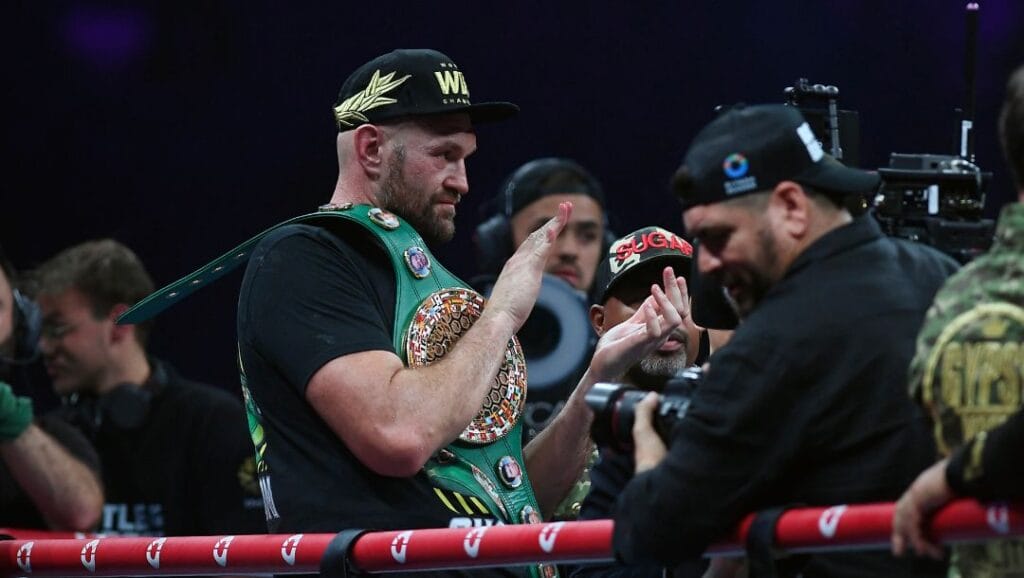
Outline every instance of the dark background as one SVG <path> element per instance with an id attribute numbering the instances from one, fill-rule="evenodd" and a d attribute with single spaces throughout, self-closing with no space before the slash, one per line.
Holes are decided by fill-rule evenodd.
<path id="1" fill-rule="evenodd" d="M 347 73 L 372 57 L 396 47 L 433 47 L 450 55 L 465 73 L 474 101 L 506 99 L 520 104 L 523 113 L 515 121 L 478 128 L 479 150 L 469 163 L 471 193 L 460 207 L 457 239 L 436 254 L 464 278 L 474 273 L 471 236 L 482 201 L 490 197 L 506 174 L 530 158 L 552 155 L 571 156 L 593 170 L 606 186 L 615 229 L 622 233 L 651 223 L 679 230 L 680 213 L 665 184 L 695 132 L 710 119 L 717 103 L 783 101 L 782 90 L 801 76 L 841 88 L 841 106 L 860 111 L 862 167 L 886 166 L 889 152 L 952 153 L 956 135 L 954 108 L 964 103 L 964 2 L 960 0 L 745 2 L 657 2 L 650 0 L 594 2 L 251 2 L 210 0 L 202 2 L 16 2 L 5 4 L 2 43 L 5 94 L 0 242 L 18 268 L 31 268 L 64 247 L 89 239 L 112 236 L 138 251 L 159 287 L 176 279 L 272 224 L 311 210 L 329 198 L 336 176 L 332 102 Z M 234 357 L 234 310 L 240 274 L 235 273 L 159 317 L 151 349 L 193 377 L 237 390 Z M 995 174 L 987 201 L 987 216 L 1015 197 L 996 139 L 996 117 L 1009 71 L 1024 60 L 1024 1 L 982 0 L 977 58 L 977 161 Z"/>

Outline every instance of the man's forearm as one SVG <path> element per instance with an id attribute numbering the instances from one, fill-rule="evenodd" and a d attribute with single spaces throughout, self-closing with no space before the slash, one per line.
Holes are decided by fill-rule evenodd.
<path id="1" fill-rule="evenodd" d="M 533 440 L 526 446 L 524 457 L 528 474 L 532 481 L 538 502 L 545 517 L 550 516 L 581 475 L 593 448 L 590 438 L 590 429 L 593 417 L 592 413 L 586 405 L 583 392 L 588 391 L 592 378 L 589 369 L 558 416 Z"/>
<path id="2" fill-rule="evenodd" d="M 315 374 L 307 387 L 306 396 L 310 403 L 363 464 L 382 476 L 405 477 L 414 475 L 436 451 L 456 439 L 480 410 L 504 358 L 506 345 L 512 334 L 514 324 L 503 314 L 486 311 L 444 356 L 431 365 L 407 368 L 394 352 L 370 351 L 351 354 L 332 360 Z"/>
<path id="3" fill-rule="evenodd" d="M 459 340 L 443 358 L 430 366 L 405 369 L 396 374 L 391 383 L 396 394 L 402 397 L 407 410 L 411 415 L 434 416 L 430 431 L 420 432 L 437 449 L 456 439 L 480 410 L 504 359 L 507 345 L 513 334 L 512 323 L 500 315 L 489 316 L 485 313 Z"/>
<path id="4" fill-rule="evenodd" d="M 1020 457 L 1024 446 L 1024 409 L 1020 409 L 1002 424 L 977 436 L 955 452 L 949 461 L 946 478 L 952 488 L 959 494 L 987 500 L 998 499 L 1016 500 L 1024 498 L 1024 486 L 1021 482 L 1024 471 Z"/>
<path id="5" fill-rule="evenodd" d="M 100 482 L 95 473 L 61 446 L 50 436 L 35 425 L 30 425 L 23 433 L 12 441 L 0 444 L 0 453 L 18 484 L 25 491 L 53 529 L 83 531 L 92 529 L 102 514 L 103 494 Z"/>

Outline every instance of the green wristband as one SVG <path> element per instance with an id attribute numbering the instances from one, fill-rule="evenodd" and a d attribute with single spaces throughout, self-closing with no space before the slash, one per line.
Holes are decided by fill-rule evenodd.
<path id="1" fill-rule="evenodd" d="M 29 398 L 16 396 L 9 385 L 0 380 L 0 442 L 7 442 L 16 439 L 29 426 L 33 419 L 32 402 Z"/>

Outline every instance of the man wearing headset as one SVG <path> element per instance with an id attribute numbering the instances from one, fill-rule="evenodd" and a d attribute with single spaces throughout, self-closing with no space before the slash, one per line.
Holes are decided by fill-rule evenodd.
<path id="1" fill-rule="evenodd" d="M 153 283 L 138 257 L 125 246 L 110 239 L 83 243 L 58 253 L 35 271 L 38 301 L 43 315 L 41 347 L 46 367 L 57 393 L 65 399 L 64 415 L 90 436 L 99 454 L 106 497 L 100 531 L 125 535 L 197 535 L 263 531 L 263 511 L 255 478 L 255 464 L 242 403 L 225 392 L 180 377 L 166 364 L 146 353 L 149 324 L 115 325 L 115 320 L 125 309 L 153 291 Z"/>
<path id="2" fill-rule="evenodd" d="M 587 294 L 591 289 L 606 236 L 605 200 L 601 185 L 593 175 L 579 164 L 569 159 L 549 157 L 531 160 L 515 170 L 508 178 L 494 201 L 494 216 L 479 227 L 477 233 L 477 244 L 481 270 L 488 273 L 497 273 L 506 260 L 531 234 L 557 215 L 560 202 L 573 202 L 573 212 L 569 222 L 559 236 L 546 262 L 545 272 L 560 278 L 577 290 Z"/>
<path id="3" fill-rule="evenodd" d="M 564 406 L 586 368 L 592 354 L 594 342 L 587 323 L 587 310 L 601 254 L 614 238 L 607 227 L 606 206 L 602 186 L 595 176 L 575 161 L 566 158 L 546 157 L 532 160 L 520 166 L 508 176 L 490 205 L 491 217 L 478 226 L 474 238 L 481 277 L 474 279 L 474 285 L 482 288 L 492 283 L 508 258 L 535 231 L 556 216 L 561 202 L 572 202 L 573 211 L 569 221 L 556 240 L 545 262 L 541 293 L 536 309 L 519 333 L 530 366 L 530 390 L 523 413 L 525 426 L 524 439 L 528 441 L 549 425 Z"/>

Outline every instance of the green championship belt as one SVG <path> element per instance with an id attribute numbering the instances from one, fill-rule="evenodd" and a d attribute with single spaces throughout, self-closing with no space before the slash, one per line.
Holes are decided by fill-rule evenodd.
<path id="1" fill-rule="evenodd" d="M 432 258 L 423 241 L 413 228 L 393 214 L 375 207 L 348 204 L 324 205 L 315 213 L 300 216 L 271 227 L 189 275 L 148 296 L 118 318 L 118 324 L 140 323 L 154 316 L 247 261 L 253 247 L 270 232 L 282 226 L 299 223 L 314 224 L 325 219 L 343 219 L 358 224 L 370 232 L 389 256 L 396 278 L 396 301 L 394 335 L 394 349 L 408 367 L 426 366 L 442 358 L 482 314 L 486 300 Z M 423 467 L 432 484 L 444 489 L 472 496 L 483 502 L 494 515 L 506 523 L 539 523 L 542 518 L 529 478 L 523 465 L 521 412 L 526 398 L 526 375 L 525 358 L 517 338 L 513 336 L 506 347 L 503 361 L 480 411 L 455 441 L 438 451 Z M 557 574 L 552 566 L 529 567 L 532 577 L 549 577 Z"/>

